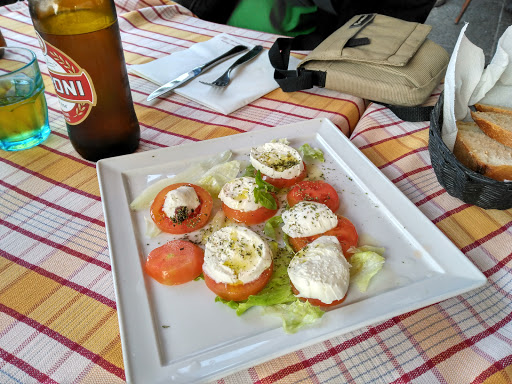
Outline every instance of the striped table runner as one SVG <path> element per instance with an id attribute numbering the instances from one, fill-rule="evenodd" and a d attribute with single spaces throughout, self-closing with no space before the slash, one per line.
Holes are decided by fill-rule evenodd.
<path id="1" fill-rule="evenodd" d="M 382 106 L 372 103 L 367 109 L 361 99 L 324 89 L 315 89 L 289 94 L 276 90 L 228 116 L 217 113 L 176 94 L 155 105 L 144 101 L 155 85 L 130 75 L 133 98 L 142 130 L 141 151 L 193 142 L 326 116 L 351 137 L 354 144 L 430 219 L 445 233 L 489 279 L 483 288 L 303 349 L 221 379 L 218 383 L 512 383 L 512 273 L 512 211 L 485 211 L 450 197 L 438 183 L 431 168 L 427 147 L 428 123 L 404 123 Z M 45 83 L 52 133 L 46 143 L 25 152 L 0 153 L 0 383 L 122 383 L 125 379 L 115 298 L 95 164 L 81 159 L 70 145 L 55 93 L 34 33 L 26 2 L 0 7 L 0 26 L 8 45 L 27 47 L 37 53 Z M 157 0 L 117 0 L 117 7 L 127 64 L 145 63 L 224 32 L 270 47 L 277 36 L 210 23 L 196 18 L 184 8 Z"/>

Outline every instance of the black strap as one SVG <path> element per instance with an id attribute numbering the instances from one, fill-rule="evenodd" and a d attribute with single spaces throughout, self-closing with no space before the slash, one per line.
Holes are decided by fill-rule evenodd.
<path id="1" fill-rule="evenodd" d="M 269 58 L 271 63 L 275 69 L 274 78 L 284 92 L 294 92 L 299 90 L 312 88 L 313 86 L 324 87 L 326 74 L 324 72 L 307 70 L 303 68 L 299 68 L 296 70 L 288 70 L 290 51 L 293 50 L 301 51 L 314 49 L 323 39 L 319 36 L 312 34 L 307 35 L 300 35 L 294 38 L 278 38 L 269 51 Z"/>
<path id="2" fill-rule="evenodd" d="M 431 116 L 432 111 L 434 107 L 432 106 L 416 106 L 412 107 L 392 105 L 377 102 L 391 110 L 398 118 L 405 121 L 414 122 L 429 121 Z"/>

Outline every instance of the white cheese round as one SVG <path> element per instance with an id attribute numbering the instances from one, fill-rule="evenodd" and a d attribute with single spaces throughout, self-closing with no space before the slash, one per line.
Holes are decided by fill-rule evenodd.
<path id="1" fill-rule="evenodd" d="M 221 229 L 214 233 L 209 237 L 205 247 L 203 269 L 204 273 L 218 283 L 234 284 L 249 283 L 257 279 L 272 264 L 272 254 L 269 246 L 260 236 L 248 228 L 240 226 L 229 226 Z"/>
<path id="2" fill-rule="evenodd" d="M 187 186 L 181 186 L 176 189 L 169 191 L 166 195 L 163 207 L 163 211 L 166 215 L 168 217 L 172 219 L 176 217 L 176 209 L 180 207 L 186 207 L 189 212 L 193 211 L 200 205 L 200 201 L 193 187 Z"/>
<path id="3" fill-rule="evenodd" d="M 306 298 L 317 299 L 326 304 L 330 304 L 334 301 L 342 299 L 348 290 L 349 284 L 350 272 L 349 274 L 350 265 L 343 255 L 341 246 L 337 238 L 333 236 L 322 236 L 311 243 L 297 253 L 291 261 L 288 268 L 288 274 L 292 283 L 299 293 L 297 296 Z"/>
<path id="4" fill-rule="evenodd" d="M 300 175 L 304 169 L 304 165 L 300 153 L 292 147 L 280 142 L 271 142 L 251 149 L 250 156 L 250 161 L 254 168 L 264 174 L 272 178 L 291 179 Z"/>
<path id="5" fill-rule="evenodd" d="M 325 205 L 317 202 L 307 201 L 302 201 L 282 213 L 282 218 L 284 223 L 282 230 L 289 236 L 293 238 L 311 236 L 323 233 L 337 226 L 338 220 L 337 216 Z"/>
<path id="6" fill-rule="evenodd" d="M 255 187 L 257 186 L 254 178 L 250 177 L 241 177 L 233 180 L 225 184 L 222 188 L 219 194 L 219 199 L 229 208 L 245 212 L 253 211 L 261 207 L 261 205 L 255 201 L 254 192 Z"/>

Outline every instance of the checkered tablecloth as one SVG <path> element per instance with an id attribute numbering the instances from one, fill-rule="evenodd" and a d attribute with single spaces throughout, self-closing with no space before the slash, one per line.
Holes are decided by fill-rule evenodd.
<path id="1" fill-rule="evenodd" d="M 155 85 L 130 75 L 133 97 L 142 132 L 140 151 L 192 142 L 322 117 L 327 117 L 351 137 L 352 142 L 487 276 L 488 284 L 465 294 L 305 348 L 221 379 L 218 383 L 512 383 L 512 211 L 483 210 L 450 197 L 438 183 L 431 167 L 428 149 L 428 123 L 410 123 L 399 120 L 386 108 L 377 104 L 366 105 L 361 99 L 324 89 L 287 93 L 276 90 L 226 117 L 175 94 L 155 105 L 144 101 Z M 81 159 L 72 148 L 43 57 L 36 40 L 26 2 L 0 7 L 0 26 L 8 45 L 25 47 L 36 51 L 45 82 L 52 134 L 42 145 L 24 152 L 0 153 L 0 383 L 122 383 L 125 379 L 116 307 L 105 228 L 95 164 Z M 185 8 L 155 0 L 118 0 L 117 5 L 127 64 L 145 63 L 225 32 L 270 47 L 277 36 L 208 22 L 194 17 Z"/>

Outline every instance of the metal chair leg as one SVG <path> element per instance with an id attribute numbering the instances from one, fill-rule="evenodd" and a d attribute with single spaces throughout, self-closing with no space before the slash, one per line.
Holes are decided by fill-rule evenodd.
<path id="1" fill-rule="evenodd" d="M 461 18 L 465 12 L 469 5 L 471 1 L 472 0 L 465 0 L 465 1 L 462 8 L 460 13 L 456 19 L 455 22 L 455 24 L 458 24 Z"/>

